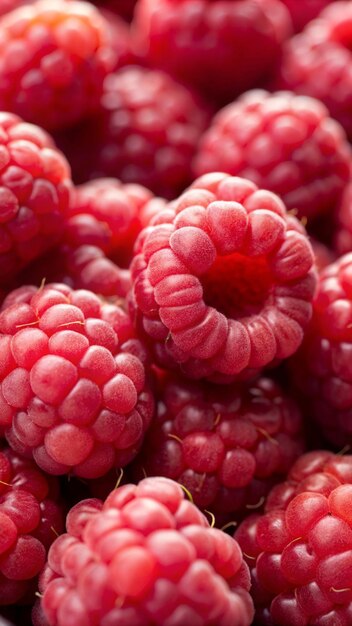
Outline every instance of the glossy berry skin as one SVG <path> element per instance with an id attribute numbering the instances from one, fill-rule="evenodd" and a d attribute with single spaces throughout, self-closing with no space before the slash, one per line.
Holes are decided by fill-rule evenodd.
<path id="1" fill-rule="evenodd" d="M 1 444 L 0 449 L 0 600 L 0 606 L 14 604 L 23 599 L 33 586 L 34 579 L 40 572 L 44 566 L 47 550 L 57 535 L 63 532 L 63 517 L 62 508 L 58 501 L 59 491 L 56 479 L 46 477 L 36 466 L 33 461 L 23 459 L 10 449 Z"/>
<path id="2" fill-rule="evenodd" d="M 280 87 L 320 99 L 330 111 L 331 116 L 340 122 L 350 140 L 352 139 L 352 79 L 350 69 L 352 58 L 351 46 L 352 42 L 352 4 L 348 1 L 339 1 L 331 4 L 321 13 L 317 19 L 308 24 L 302 33 L 292 38 L 285 47 L 278 82 Z"/>
<path id="3" fill-rule="evenodd" d="M 336 218 L 337 226 L 334 239 L 334 245 L 335 249 L 338 254 L 344 254 L 352 251 L 352 183 L 350 182 L 345 188 L 341 201 L 336 214 Z"/>
<path id="4" fill-rule="evenodd" d="M 138 331 L 149 340 L 157 362 L 167 368 L 179 367 L 187 377 L 212 379 L 216 382 L 230 382 L 237 378 L 251 376 L 257 371 L 294 353 L 302 341 L 303 331 L 311 317 L 311 304 L 316 282 L 312 250 L 302 225 L 286 211 L 282 201 L 272 193 L 258 189 L 253 182 L 215 172 L 200 178 L 182 195 L 157 214 L 150 226 L 141 233 L 131 268 L 134 286 L 130 304 Z"/>
<path id="5" fill-rule="evenodd" d="M 252 594 L 256 608 L 256 623 L 266 626 L 322 626 L 328 625 L 350 626 L 352 617 L 352 592 L 350 586 L 350 565 L 352 550 L 352 523 L 351 508 L 352 484 L 352 456 L 339 456 L 326 451 L 315 451 L 301 457 L 291 469 L 287 481 L 274 487 L 267 500 L 265 514 L 254 516 L 244 521 L 235 534 L 250 566 L 253 580 Z"/>
<path id="6" fill-rule="evenodd" d="M 216 385 L 187 382 L 173 377 L 160 381 L 156 414 L 136 464 L 142 474 L 143 469 L 148 476 L 159 475 L 174 479 L 189 490 L 196 505 L 215 514 L 217 524 L 229 514 L 232 521 L 248 515 L 256 506 L 260 506 L 272 485 L 286 475 L 293 462 L 302 454 L 304 447 L 301 416 L 295 403 L 269 378 L 261 378 L 250 385 L 233 386 L 223 389 Z"/>
<path id="7" fill-rule="evenodd" d="M 50 474 L 72 473 L 83 478 L 93 478 L 103 475 L 111 468 L 125 466 L 136 454 L 153 414 L 153 397 L 147 386 L 144 362 L 146 355 L 142 345 L 134 337 L 129 317 L 122 308 L 112 303 L 105 303 L 90 291 L 74 290 L 62 284 L 44 287 L 25 287 L 11 293 L 5 300 L 0 318 L 0 339 L 3 356 L 1 366 L 0 423 L 11 446 L 20 452 L 32 455 L 39 466 Z"/>
<path id="8" fill-rule="evenodd" d="M 333 212 L 350 177 L 352 153 L 342 128 L 330 117 L 326 107 L 316 100 L 286 92 L 269 93 L 261 90 L 253 90 L 243 95 L 235 102 L 227 106 L 216 115 L 211 126 L 203 136 L 194 164 L 195 174 L 199 176 L 211 171 L 224 171 L 236 176 L 248 178 L 262 188 L 271 190 L 280 196 L 289 210 L 294 210 L 298 216 L 308 219 L 308 228 L 312 219 Z"/>
<path id="9" fill-rule="evenodd" d="M 98 108 L 104 78 L 115 64 L 115 55 L 110 43 L 110 30 L 107 22 L 91 4 L 77 1 L 67 2 L 60 0 L 41 0 L 25 7 L 21 7 L 5 16 L 0 23 L 0 54 L 1 58 L 0 71 L 0 108 L 23 116 L 27 121 L 39 124 L 49 130 L 65 128 L 91 114 Z"/>
<path id="10" fill-rule="evenodd" d="M 139 0 L 135 12 L 134 25 L 136 41 L 149 64 L 168 72 L 179 80 L 198 90 L 209 100 L 221 104 L 227 103 L 240 93 L 269 78 L 280 57 L 282 43 L 291 33 L 291 21 L 287 10 L 282 3 L 275 0 L 200 0 L 196 3 L 191 0 Z"/>
<path id="11" fill-rule="evenodd" d="M 304 26 L 319 15 L 324 8 L 330 4 L 334 0 L 306 0 L 303 2 L 300 0 L 281 0 L 289 10 L 295 31 L 298 32 L 302 30 Z"/>
<path id="12" fill-rule="evenodd" d="M 313 419 L 329 442 L 342 447 L 352 442 L 352 379 L 351 366 L 352 334 L 352 254 L 346 254 L 324 269 L 320 275 L 318 287 L 313 306 L 314 315 L 301 348 L 292 361 L 290 369 L 293 383 L 303 395 L 306 415 Z"/>
<path id="13" fill-rule="evenodd" d="M 123 624 L 130 626 L 167 626 L 195 624 L 202 626 L 250 626 L 253 615 L 252 602 L 248 593 L 249 581 L 248 571 L 237 543 L 231 537 L 216 529 L 210 527 L 206 519 L 195 506 L 188 501 L 179 485 L 165 478 L 148 478 L 135 485 L 126 485 L 111 492 L 105 502 L 96 499 L 82 501 L 71 510 L 67 518 L 67 532 L 54 543 L 49 553 L 48 564 L 41 577 L 40 589 L 43 594 L 42 605 L 49 626 L 70 626 L 75 623 L 108 626 Z"/>
<path id="14" fill-rule="evenodd" d="M 10 113 L 1 112 L 0 118 L 0 284 L 5 284 L 11 281 L 20 269 L 52 247 L 59 241 L 63 233 L 72 185 L 69 166 L 63 155 L 56 149 L 50 136 L 39 127 L 23 122 L 20 118 Z"/>

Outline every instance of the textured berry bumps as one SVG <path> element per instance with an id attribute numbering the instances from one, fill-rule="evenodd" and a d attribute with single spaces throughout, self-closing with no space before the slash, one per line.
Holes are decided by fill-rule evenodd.
<path id="1" fill-rule="evenodd" d="M 149 63 L 166 71 L 181 81 L 199 90 L 210 100 L 219 103 L 226 103 L 243 91 L 265 80 L 270 76 L 280 57 L 282 43 L 290 35 L 291 25 L 289 14 L 283 4 L 276 0 L 243 0 L 234 2 L 230 0 L 201 0 L 197 2 L 190 0 L 140 0 L 136 7 L 134 25 L 136 39 L 140 46 L 140 52 L 145 55 Z"/>
<path id="2" fill-rule="evenodd" d="M 352 456 L 341 456 L 323 451 L 315 451 L 301 457 L 290 471 L 287 482 L 274 487 L 266 502 L 266 514 L 245 520 L 235 535 L 248 559 L 253 575 L 253 595 L 257 611 L 255 623 L 279 626 L 323 626 L 327 625 L 350 626 L 352 618 L 351 564 L 352 552 L 352 521 L 351 508 L 352 486 Z"/>
<path id="3" fill-rule="evenodd" d="M 42 288 L 29 287 L 13 292 L 6 298 L 0 318 L 1 368 L 0 421 L 10 445 L 21 452 L 32 453 L 38 465 L 48 472 L 54 474 L 73 473 L 84 478 L 94 478 L 105 473 L 113 466 L 122 467 L 135 456 L 153 412 L 153 398 L 146 385 L 146 374 L 144 365 L 145 353 L 140 343 L 134 339 L 129 316 L 115 304 L 104 303 L 92 292 L 81 290 L 74 291 L 65 285 L 53 285 Z"/>
<path id="4" fill-rule="evenodd" d="M 90 114 L 98 108 L 104 78 L 113 66 L 115 61 L 115 56 L 109 41 L 110 31 L 108 24 L 91 4 L 83 2 L 56 0 L 41 0 L 29 6 L 21 7 L 5 16 L 0 23 L 0 54 L 1 58 L 0 71 L 0 108 L 20 115 L 30 122 L 37 123 L 47 129 L 53 130 L 69 126 Z"/>
<path id="5" fill-rule="evenodd" d="M 316 282 L 312 250 L 302 225 L 286 211 L 282 201 L 271 192 L 260 190 L 251 181 L 214 173 L 200 178 L 179 198 L 157 214 L 151 225 L 141 233 L 136 255 L 131 267 L 134 284 L 131 306 L 139 332 L 150 341 L 156 360 L 165 367 L 178 367 L 188 376 L 194 378 L 209 378 L 224 382 L 248 376 L 268 365 L 293 354 L 301 343 L 304 330 L 311 316 L 311 304 Z"/>
<path id="6" fill-rule="evenodd" d="M 320 275 L 318 289 L 314 302 L 313 317 L 305 338 L 302 347 L 292 361 L 291 372 L 295 386 L 304 394 L 304 406 L 308 416 L 316 421 L 325 436 L 331 443 L 342 447 L 352 442 L 352 377 L 351 362 L 352 340 L 352 254 L 347 254 L 323 270 Z"/>
<path id="7" fill-rule="evenodd" d="M 195 162 L 195 174 L 199 176 L 207 172 L 224 171 L 236 176 L 248 178 L 262 188 L 268 189 L 280 195 L 288 208 L 296 211 L 299 217 L 307 217 L 309 226 L 312 219 L 333 211 L 351 174 L 351 163 L 352 153 L 342 128 L 330 118 L 327 109 L 318 101 L 310 98 L 297 96 L 289 92 L 278 92 L 274 94 L 259 90 L 253 90 L 240 97 L 238 101 L 228 106 L 218 113 L 208 131 L 203 136 Z"/>
<path id="8" fill-rule="evenodd" d="M 69 203 L 69 195 L 71 184 L 69 166 L 62 154 L 56 149 L 50 137 L 39 127 L 25 123 L 14 114 L 0 112 L 0 283 L 4 284 L 12 278 L 21 268 L 56 244 L 62 235 Z"/>
<path id="9" fill-rule="evenodd" d="M 284 395 L 279 387 L 269 378 L 261 378 L 251 385 L 222 388 L 216 385 L 193 383 L 171 378 L 161 382 L 158 396 L 156 416 L 147 437 L 141 454 L 135 464 L 148 475 L 165 476 L 178 481 L 189 490 L 196 505 L 212 511 L 218 521 L 228 514 L 237 519 L 249 513 L 256 505 L 260 505 L 273 483 L 284 477 L 292 464 L 303 451 L 302 423 L 299 411 L 294 402 Z"/>
<path id="10" fill-rule="evenodd" d="M 304 31 L 290 40 L 287 44 L 284 52 L 279 79 L 280 86 L 293 91 L 320 99 L 327 107 L 334 118 L 338 120 L 345 130 L 350 140 L 352 139 L 352 78 L 350 69 L 352 60 L 352 4 L 348 1 L 334 2 L 325 9 L 317 19 L 308 24 Z"/>
<path id="11" fill-rule="evenodd" d="M 67 519 L 67 533 L 58 538 L 50 550 L 47 567 L 43 572 L 40 588 L 43 594 L 42 607 L 50 626 L 66 626 L 73 623 L 73 615 L 76 624 L 98 624 L 104 626 L 123 624 L 137 626 L 171 626 L 196 624 L 200 626 L 249 626 L 253 615 L 252 603 L 248 592 L 249 584 L 248 571 L 237 543 L 223 532 L 210 527 L 205 517 L 184 496 L 182 489 L 175 482 L 162 478 L 148 478 L 135 485 L 127 485 L 111 492 L 104 504 L 99 500 L 85 500 L 71 509 Z"/>
<path id="12" fill-rule="evenodd" d="M 10 449 L 1 444 L 0 449 L 0 606 L 17 602 L 31 589 L 34 577 L 38 575 L 44 566 L 46 551 L 57 535 L 63 531 L 63 519 L 61 507 L 57 502 L 58 498 L 58 485 L 53 478 L 47 479 L 32 461 L 22 459 Z"/>

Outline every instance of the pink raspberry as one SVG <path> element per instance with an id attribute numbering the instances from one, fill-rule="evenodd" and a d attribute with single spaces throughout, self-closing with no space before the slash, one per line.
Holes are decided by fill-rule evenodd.
<path id="1" fill-rule="evenodd" d="M 334 242 L 336 251 L 340 254 L 343 254 L 352 251 L 352 181 L 345 188 L 340 204 L 337 211 L 337 227 L 335 235 L 335 240 Z"/>
<path id="2" fill-rule="evenodd" d="M 279 78 L 279 86 L 287 89 L 319 99 L 327 106 L 332 117 L 339 121 L 344 128 L 350 140 L 352 139 L 352 75 L 350 69 L 352 61 L 352 4 L 348 1 L 334 2 L 325 9 L 317 19 L 308 24 L 303 33 L 296 36 L 287 43 L 284 53 Z"/>
<path id="3" fill-rule="evenodd" d="M 165 476 L 176 480 L 189 490 L 196 505 L 209 510 L 215 514 L 217 523 L 230 513 L 237 519 L 244 517 L 253 507 L 260 506 L 272 485 L 286 475 L 292 464 L 304 450 L 301 416 L 295 403 L 269 378 L 261 378 L 250 385 L 224 388 L 202 383 L 193 383 L 179 379 L 169 378 L 161 381 L 157 401 L 157 412 L 136 465 L 140 474 Z"/>
<path id="4" fill-rule="evenodd" d="M 334 0 L 281 0 L 289 10 L 294 27 L 297 32 L 301 31 L 307 23 L 317 17 L 324 8 L 330 4 Z"/>
<path id="5" fill-rule="evenodd" d="M 134 338 L 129 317 L 118 305 L 103 302 L 92 292 L 81 290 L 74 291 L 65 285 L 55 284 L 43 288 L 27 287 L 11 293 L 4 302 L 0 318 L 1 367 L 0 424 L 4 429 L 7 440 L 14 449 L 27 454 L 31 453 L 39 466 L 50 474 L 72 473 L 85 478 L 95 478 L 105 473 L 113 466 L 121 467 L 131 461 L 137 452 L 153 414 L 153 397 L 147 386 L 145 364 L 146 356 L 143 346 Z"/>
<path id="6" fill-rule="evenodd" d="M 291 363 L 291 372 L 293 381 L 297 389 L 303 393 L 305 409 L 308 417 L 313 418 L 329 442 L 342 447 L 352 442 L 352 370 L 350 357 L 352 349 L 352 254 L 347 254 L 323 270 L 320 275 L 318 288 L 313 305 L 313 317 L 300 350 Z"/>
<path id="7" fill-rule="evenodd" d="M 268 189 L 280 195 L 288 209 L 297 211 L 299 217 L 312 219 L 333 211 L 351 174 L 352 152 L 342 128 L 330 117 L 325 107 L 319 101 L 286 92 L 269 93 L 261 90 L 254 90 L 247 93 L 218 113 L 209 129 L 203 136 L 195 162 L 194 169 L 197 176 L 214 171 L 223 171 L 250 179 L 262 188 Z"/>
<path id="8" fill-rule="evenodd" d="M 235 535 L 246 556 L 251 569 L 253 582 L 252 593 L 257 611 L 255 623 L 270 626 L 349 626 L 352 622 L 352 593 L 350 581 L 352 562 L 352 516 L 351 509 L 352 487 L 352 456 L 339 456 L 326 451 L 314 451 L 301 457 L 291 469 L 287 481 L 274 487 L 267 501 L 265 514 L 245 520 Z"/>
<path id="9" fill-rule="evenodd" d="M 21 7 L 5 16 L 0 23 L 0 53 L 1 57 L 0 70 L 0 109 L 11 111 L 50 130 L 64 128 L 75 123 L 98 109 L 104 78 L 116 62 L 110 42 L 110 30 L 107 22 L 91 4 L 85 2 L 57 0 L 40 0 L 29 6 Z"/>
<path id="10" fill-rule="evenodd" d="M 69 512 L 67 519 L 67 532 L 55 541 L 49 553 L 48 564 L 41 577 L 42 606 L 49 626 L 68 626 L 72 624 L 98 624 L 102 626 L 124 625 L 137 626 L 249 626 L 253 616 L 252 602 L 248 592 L 249 586 L 248 570 L 236 541 L 221 531 L 210 527 L 206 519 L 194 505 L 187 501 L 180 486 L 170 480 L 162 478 L 148 478 L 135 485 L 126 485 L 111 492 L 105 502 L 93 499 L 82 501 Z"/>
<path id="11" fill-rule="evenodd" d="M 63 518 L 61 506 L 58 502 L 58 484 L 54 478 L 46 477 L 35 465 L 32 461 L 23 459 L 10 449 L 1 444 L 0 449 L 0 606 L 13 604 L 23 599 L 31 588 L 35 578 L 44 567 L 46 551 L 59 533 L 63 532 Z"/>
<path id="12" fill-rule="evenodd" d="M 25 123 L 18 117 L 10 113 L 0 113 L 0 172 L 1 176 L 0 193 L 0 284 L 8 283 L 21 268 L 56 244 L 62 235 L 69 203 L 69 194 L 72 183 L 68 164 L 61 153 L 56 149 L 50 136 L 38 127 Z"/>
<path id="13" fill-rule="evenodd" d="M 245 90 L 262 83 L 270 77 L 280 58 L 282 43 L 291 33 L 291 22 L 289 14 L 285 6 L 277 0 L 197 0 L 139 0 L 136 7 L 134 25 L 134 33 L 141 52 L 150 64 L 170 73 L 177 79 L 200 91 L 208 100 L 223 104 L 230 101 L 237 95 Z"/>
<path id="14" fill-rule="evenodd" d="M 141 233 L 135 257 L 131 267 L 134 284 L 131 306 L 139 332 L 149 340 L 157 362 L 166 368 L 178 367 L 190 378 L 210 378 L 218 382 L 229 382 L 239 377 L 245 377 L 294 353 L 302 341 L 304 330 L 311 316 L 311 304 L 316 282 L 312 250 L 303 227 L 295 218 L 287 213 L 281 200 L 269 191 L 259 190 L 253 182 L 215 172 L 198 179 L 189 190 L 157 214 L 151 225 Z"/>

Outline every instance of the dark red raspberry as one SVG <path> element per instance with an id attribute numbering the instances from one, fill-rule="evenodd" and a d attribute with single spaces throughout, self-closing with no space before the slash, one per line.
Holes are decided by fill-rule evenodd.
<path id="1" fill-rule="evenodd" d="M 325 107 L 319 101 L 286 92 L 269 93 L 261 90 L 253 90 L 243 95 L 239 100 L 220 111 L 201 141 L 194 168 L 197 176 L 214 171 L 223 171 L 252 180 L 261 188 L 268 189 L 280 195 L 288 209 L 297 211 L 299 217 L 306 217 L 310 226 L 310 220 L 333 211 L 351 174 L 352 153 L 342 128 L 330 117 Z"/>
<path id="2" fill-rule="evenodd" d="M 39 288 L 27 287 L 11 293 L 5 300 L 0 318 L 1 368 L 0 423 L 11 446 L 20 452 L 31 453 L 40 467 L 52 474 L 72 473 L 85 478 L 94 478 L 104 474 L 113 466 L 121 467 L 134 459 L 153 414 L 153 397 L 148 388 L 144 363 L 146 356 L 142 345 L 134 338 L 129 316 L 119 307 L 111 303 L 104 303 L 92 292 L 81 290 L 74 291 L 62 284 Z"/>
<path id="3" fill-rule="evenodd" d="M 148 475 L 163 476 L 176 480 L 189 490 L 196 505 L 209 510 L 215 514 L 217 523 L 230 513 L 236 519 L 242 518 L 254 508 L 260 506 L 272 485 L 285 476 L 293 463 L 304 450 L 301 416 L 295 403 L 269 378 L 261 378 L 251 385 L 221 388 L 215 385 L 197 383 L 169 378 L 161 381 L 157 404 L 157 412 L 136 465 L 141 476 L 143 471 Z"/>
<path id="4" fill-rule="evenodd" d="M 55 245 L 62 235 L 68 207 L 71 183 L 69 166 L 62 154 L 56 149 L 50 136 L 38 127 L 25 123 L 18 117 L 10 113 L 0 113 L 0 283 L 7 283 L 24 266 L 47 250 Z"/>
<path id="5" fill-rule="evenodd" d="M 349 626 L 352 622 L 352 596 L 351 583 L 352 551 L 352 456 L 340 456 L 324 451 L 315 451 L 301 457 L 292 468 L 286 482 L 274 487 L 266 502 L 266 513 L 244 521 L 235 534 L 251 567 L 253 582 L 252 593 L 257 611 L 256 623 L 267 626 Z"/>
<path id="6" fill-rule="evenodd" d="M 80 120 L 90 114 L 98 108 L 105 76 L 114 65 L 115 57 L 110 41 L 110 30 L 107 22 L 91 4 L 85 2 L 57 0 L 40 0 L 27 7 L 21 7 L 5 16 L 0 23 L 0 53 L 1 57 L 0 70 L 0 109 L 11 111 L 50 130 L 64 128 Z"/>
<path id="7" fill-rule="evenodd" d="M 344 128 L 350 140 L 352 139 L 352 75 L 350 69 L 352 61 L 352 3 L 347 0 L 333 3 L 324 10 L 318 18 L 310 23 L 303 32 L 290 40 L 287 44 L 283 57 L 279 80 L 280 86 L 293 91 L 320 99 L 328 108 L 332 117 L 339 121 Z"/>
<path id="8" fill-rule="evenodd" d="M 136 183 L 143 185 L 157 194 L 172 199 L 192 181 L 191 162 L 195 154 L 200 136 L 204 131 L 209 120 L 208 111 L 187 88 L 177 83 L 170 77 L 162 72 L 135 66 L 125 68 L 114 74 L 110 74 L 105 81 L 100 114 L 79 128 L 73 136 L 64 138 L 59 141 L 73 168 L 74 179 L 78 182 L 83 182 L 89 178 L 116 177 L 125 183 Z"/>
<path id="9" fill-rule="evenodd" d="M 49 626 L 63 626 L 97 624 L 101 626 L 191 626 L 250 626 L 253 615 L 252 602 L 248 593 L 249 581 L 248 571 L 237 543 L 229 535 L 210 527 L 206 519 L 194 505 L 187 501 L 179 485 L 164 478 L 148 478 L 135 485 L 126 485 L 111 492 L 104 504 L 99 500 L 83 500 L 71 510 L 67 518 L 67 533 L 58 538 L 50 549 L 47 566 L 42 575 L 40 589 L 43 594 L 42 604 Z"/>
<path id="10" fill-rule="evenodd" d="M 168 72 L 176 78 L 197 89 L 209 100 L 218 103 L 230 102 L 236 95 L 264 81 L 270 77 L 279 60 L 283 41 L 289 36 L 291 29 L 291 21 L 286 7 L 277 0 L 197 0 L 139 0 L 135 11 L 134 29 L 136 40 L 140 47 L 140 54 L 145 56 L 150 64 Z"/>
<path id="11" fill-rule="evenodd" d="M 313 305 L 313 317 L 301 348 L 291 363 L 291 372 L 294 385 L 304 394 L 304 405 L 307 415 L 314 419 L 325 436 L 332 443 L 341 447 L 352 443 L 352 268 L 352 254 L 347 254 L 323 270 L 320 275 L 318 288 Z"/>
<path id="12" fill-rule="evenodd" d="M 335 235 L 335 248 L 338 254 L 343 254 L 352 251 L 352 181 L 345 188 L 340 204 L 337 211 L 337 227 Z"/>
<path id="13" fill-rule="evenodd" d="M 302 341 L 303 331 L 311 316 L 311 304 L 316 282 L 312 250 L 303 227 L 295 218 L 287 213 L 281 200 L 269 191 L 259 190 L 253 182 L 215 172 L 200 178 L 178 199 L 159 212 L 147 229 L 141 233 L 136 256 L 131 266 L 134 285 L 131 306 L 139 332 L 150 341 L 156 361 L 167 368 L 178 367 L 190 378 L 210 378 L 218 382 L 229 382 L 239 377 L 245 377 L 294 353 Z"/>
<path id="14" fill-rule="evenodd" d="M 297 32 L 301 31 L 307 23 L 317 17 L 324 8 L 330 4 L 334 0 L 304 0 L 302 3 L 302 0 L 281 0 L 289 10 L 294 27 Z"/>
<path id="15" fill-rule="evenodd" d="M 59 486 L 55 479 L 46 477 L 35 465 L 33 461 L 23 459 L 10 449 L 0 443 L 0 606 L 14 604 L 24 597 L 31 587 L 33 580 L 44 567 L 46 551 L 54 540 L 57 535 L 63 532 L 63 519 L 62 508 L 58 502 Z"/>

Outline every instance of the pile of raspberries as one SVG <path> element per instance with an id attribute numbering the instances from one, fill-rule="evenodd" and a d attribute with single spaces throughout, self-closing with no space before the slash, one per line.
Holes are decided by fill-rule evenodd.
<path id="1" fill-rule="evenodd" d="M 1 0 L 0 5 L 0 626 L 352 626 L 352 2 L 348 0 Z"/>

